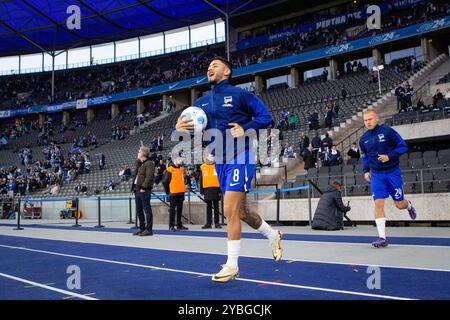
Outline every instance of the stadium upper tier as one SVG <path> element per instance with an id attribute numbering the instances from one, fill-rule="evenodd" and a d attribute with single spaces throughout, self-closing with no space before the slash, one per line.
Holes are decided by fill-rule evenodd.
<path id="1" fill-rule="evenodd" d="M 19 114 L 48 111 L 46 104 L 69 101 L 68 106 L 53 106 L 53 109 L 75 108 L 75 100 L 89 98 L 88 105 L 103 104 L 126 99 L 134 99 L 140 96 L 167 92 L 176 89 L 195 87 L 206 83 L 205 74 L 209 60 L 215 54 L 223 54 L 223 49 L 206 47 L 202 50 L 187 52 L 156 58 L 149 58 L 113 64 L 92 66 L 87 68 L 59 71 L 55 73 L 55 93 L 52 101 L 51 90 L 51 73 L 45 73 L 0 77 L 0 109 L 13 111 L 4 113 L 0 117 L 13 117 L 16 109 Z M 307 62 L 311 60 L 319 60 L 361 49 L 365 49 L 393 41 L 447 28 L 450 24 L 450 15 L 434 22 L 418 24 L 403 28 L 384 34 L 341 43 L 339 39 L 330 42 L 329 30 L 298 34 L 264 48 L 250 49 L 235 52 L 232 57 L 233 64 L 239 67 L 234 72 L 235 77 L 249 75 Z M 96 101 L 95 97 L 102 97 Z"/>

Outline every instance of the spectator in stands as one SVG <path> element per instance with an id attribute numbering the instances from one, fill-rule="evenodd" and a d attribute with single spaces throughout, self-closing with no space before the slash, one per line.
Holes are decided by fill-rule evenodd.
<path id="1" fill-rule="evenodd" d="M 329 163 L 330 166 L 336 166 L 341 165 L 343 161 L 341 155 L 340 151 L 338 150 L 336 145 L 333 145 L 329 155 L 330 158 Z"/>
<path id="2" fill-rule="evenodd" d="M 93 134 L 90 138 L 90 145 L 94 145 L 96 148 L 98 145 L 97 137 L 94 135 Z"/>
<path id="3" fill-rule="evenodd" d="M 341 95 L 343 100 L 345 100 L 347 96 L 347 91 L 345 87 L 346 86 L 342 86 Z"/>
<path id="4" fill-rule="evenodd" d="M 304 160 L 304 169 L 307 170 L 311 168 L 315 168 L 316 164 L 316 158 L 313 151 L 312 145 L 309 145 L 305 153 Z"/>
<path id="5" fill-rule="evenodd" d="M 326 134 L 325 132 L 325 136 L 322 141 L 322 145 L 328 146 L 330 149 L 333 144 L 333 142 L 329 135 L 328 131 Z"/>
<path id="6" fill-rule="evenodd" d="M 402 105 L 403 98 L 405 93 L 405 87 L 404 89 L 403 84 L 398 85 L 395 90 L 395 95 L 397 99 L 397 110 L 400 110 Z"/>
<path id="7" fill-rule="evenodd" d="M 115 189 L 115 185 L 111 178 L 110 177 L 104 186 L 103 189 L 106 191 L 113 191 Z"/>
<path id="8" fill-rule="evenodd" d="M 289 122 L 289 127 L 291 131 L 295 130 L 296 129 L 296 125 L 298 121 L 297 117 L 294 113 L 290 114 L 288 122 Z"/>
<path id="9" fill-rule="evenodd" d="M 154 135 L 151 141 L 151 145 L 150 152 L 155 152 L 157 148 L 158 142 L 158 137 L 157 139 L 156 135 Z"/>
<path id="10" fill-rule="evenodd" d="M 319 150 L 322 146 L 322 141 L 320 138 L 318 133 L 316 132 L 315 136 L 313 137 L 311 142 L 313 155 L 316 160 Z"/>
<path id="11" fill-rule="evenodd" d="M 128 180 L 131 175 L 131 170 L 128 165 L 123 165 L 118 175 L 121 181 L 128 181 Z"/>
<path id="12" fill-rule="evenodd" d="M 75 190 L 76 192 L 86 194 L 88 190 L 88 188 L 86 184 L 87 183 L 81 182 L 75 187 Z"/>
<path id="13" fill-rule="evenodd" d="M 331 111 L 333 112 L 334 118 L 336 118 L 336 120 L 339 116 L 339 111 L 340 109 L 339 104 L 336 103 L 336 101 L 333 101 L 333 103 L 331 107 Z"/>
<path id="14" fill-rule="evenodd" d="M 283 156 L 287 158 L 295 158 L 295 154 L 292 147 L 288 142 L 285 147 Z"/>
<path id="15" fill-rule="evenodd" d="M 356 60 L 354 60 L 352 64 L 352 69 L 353 73 L 359 72 L 358 71 L 358 64 Z"/>
<path id="16" fill-rule="evenodd" d="M 347 74 L 351 74 L 352 72 L 352 63 L 349 61 L 345 64 L 346 68 L 346 72 Z"/>
<path id="17" fill-rule="evenodd" d="M 446 94 L 445 95 L 445 99 L 448 100 L 450 99 L 450 88 L 447 88 Z"/>
<path id="18" fill-rule="evenodd" d="M 162 133 L 158 136 L 157 141 L 157 151 L 161 151 L 163 150 L 163 146 L 164 134 Z"/>
<path id="19" fill-rule="evenodd" d="M 103 170 L 106 164 L 106 158 L 104 154 L 102 153 L 101 153 L 97 156 L 99 156 L 99 160 L 98 165 L 99 163 L 99 169 L 102 170 Z"/>
<path id="20" fill-rule="evenodd" d="M 321 166 L 330 166 L 331 147 L 330 149 L 328 146 L 329 145 L 324 145 L 319 149 L 318 156 L 318 157 L 321 161 Z"/>
<path id="21" fill-rule="evenodd" d="M 75 169 L 72 169 L 68 171 L 68 176 L 67 174 L 66 180 L 70 182 L 75 180 L 77 176 L 77 173 Z"/>
<path id="22" fill-rule="evenodd" d="M 417 63 L 416 65 L 416 60 L 414 56 L 411 58 L 411 70 L 414 74 L 416 71 L 416 67 Z"/>
<path id="23" fill-rule="evenodd" d="M 436 92 L 433 97 L 433 107 L 436 107 L 437 103 L 444 98 L 443 94 L 440 91 L 440 89 L 436 89 Z"/>
<path id="24" fill-rule="evenodd" d="M 358 147 L 356 142 L 353 142 L 347 154 L 351 159 L 360 159 L 361 157 L 360 151 Z"/>
<path id="25" fill-rule="evenodd" d="M 162 180 L 163 174 L 166 169 L 166 166 L 162 158 L 161 160 L 160 158 L 159 162 L 156 167 L 156 171 L 155 184 L 159 184 Z"/>
<path id="26" fill-rule="evenodd" d="M 329 108 L 327 106 L 326 111 L 326 113 L 324 127 L 327 128 L 331 129 L 333 120 L 333 111 Z"/>
<path id="27" fill-rule="evenodd" d="M 62 177 L 60 176 L 59 175 L 56 179 L 54 184 L 50 191 L 51 195 L 57 195 L 59 192 L 63 182 L 62 181 Z"/>
<path id="28" fill-rule="evenodd" d="M 328 78 L 328 71 L 326 67 L 324 67 L 322 74 L 322 81 L 326 82 Z"/>
<path id="29" fill-rule="evenodd" d="M 318 111 L 316 110 L 315 109 L 311 116 L 312 122 L 312 129 L 314 130 L 318 130 L 320 127 L 320 116 Z"/>
<path id="30" fill-rule="evenodd" d="M 300 155 L 305 161 L 306 151 L 310 144 L 309 137 L 304 134 L 304 131 L 301 131 L 299 137 L 299 149 Z"/>
<path id="31" fill-rule="evenodd" d="M 405 90 L 405 103 L 407 107 L 412 107 L 412 99 L 413 89 L 412 85 L 408 82 L 405 82 L 406 85 Z"/>

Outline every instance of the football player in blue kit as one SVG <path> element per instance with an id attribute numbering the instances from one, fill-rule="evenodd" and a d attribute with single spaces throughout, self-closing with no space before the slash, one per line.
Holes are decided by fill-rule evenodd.
<path id="1" fill-rule="evenodd" d="M 211 88 L 210 92 L 197 100 L 193 105 L 204 110 L 208 119 L 206 130 L 213 129 L 220 131 L 224 142 L 220 155 L 215 151 L 215 166 L 224 200 L 224 213 L 227 219 L 228 249 L 227 262 L 218 273 L 213 275 L 212 280 L 216 282 L 227 282 L 239 276 L 238 260 L 241 246 L 241 220 L 242 220 L 268 238 L 272 247 L 272 253 L 275 261 L 279 261 L 282 256 L 281 240 L 282 236 L 281 232 L 270 227 L 257 213 L 250 210 L 246 198 L 246 193 L 250 190 L 252 179 L 256 169 L 255 163 L 251 160 L 254 156 L 248 143 L 242 149 L 236 148 L 234 140 L 244 137 L 248 129 L 256 130 L 269 128 L 272 118 L 271 114 L 261 100 L 252 93 L 241 88 L 233 86 L 229 83 L 232 75 L 232 68 L 230 63 L 222 57 L 214 57 L 211 61 L 207 71 L 207 75 Z M 193 130 L 192 120 L 186 120 L 183 116 L 177 120 L 176 131 L 189 131 Z M 226 148 L 231 143 L 232 148 Z"/>
<path id="2" fill-rule="evenodd" d="M 378 124 L 379 120 L 378 114 L 373 110 L 368 110 L 363 115 L 365 127 L 368 129 L 361 137 L 359 143 L 362 154 L 364 178 L 371 184 L 372 197 L 375 203 L 375 220 L 379 237 L 372 245 L 377 248 L 382 248 L 387 246 L 385 227 L 386 221 L 384 210 L 385 199 L 391 196 L 395 204 L 398 209 L 406 209 L 413 220 L 416 220 L 416 212 L 410 201 L 404 199 L 402 175 L 399 165 L 399 157 L 403 154 L 407 152 L 408 148 L 401 136 L 392 128 Z"/>

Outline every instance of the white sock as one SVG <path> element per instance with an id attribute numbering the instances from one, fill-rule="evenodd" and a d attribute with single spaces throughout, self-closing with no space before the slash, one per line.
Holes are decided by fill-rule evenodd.
<path id="1" fill-rule="evenodd" d="M 228 240 L 227 243 L 228 253 L 226 265 L 237 268 L 238 266 L 238 260 L 240 252 L 241 242 L 241 240 Z"/>
<path id="2" fill-rule="evenodd" d="M 410 201 L 408 199 L 408 205 L 407 210 L 410 210 L 412 207 L 412 205 Z"/>
<path id="3" fill-rule="evenodd" d="M 276 231 L 269 225 L 263 219 L 261 225 L 257 230 L 263 235 L 267 238 L 268 238 L 270 242 L 273 242 L 275 240 L 276 236 Z"/>
<path id="4" fill-rule="evenodd" d="M 385 229 L 386 219 L 387 218 L 377 218 L 379 219 L 375 219 L 376 224 L 378 231 L 379 237 L 382 238 L 386 239 Z"/>

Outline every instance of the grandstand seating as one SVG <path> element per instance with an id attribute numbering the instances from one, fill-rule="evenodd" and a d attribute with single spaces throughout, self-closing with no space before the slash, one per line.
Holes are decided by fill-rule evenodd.
<path id="1" fill-rule="evenodd" d="M 281 112 L 286 109 L 291 113 L 297 114 L 298 121 L 296 130 L 283 132 L 284 141 L 296 147 L 298 142 L 298 132 L 301 131 L 309 132 L 307 120 L 309 112 L 317 110 L 319 113 L 321 129 L 318 130 L 319 134 L 324 134 L 323 123 L 325 116 L 325 107 L 330 107 L 334 102 L 340 106 L 339 118 L 333 120 L 334 125 L 344 122 L 372 103 L 376 101 L 378 90 L 378 83 L 369 83 L 369 73 L 366 69 L 360 72 L 349 75 L 344 75 L 340 80 L 324 81 L 312 81 L 304 84 L 297 89 L 285 89 L 282 86 L 274 89 L 271 88 L 260 95 L 262 99 L 271 111 L 276 122 Z M 399 73 L 394 69 L 395 62 L 381 72 L 382 84 L 382 92 L 384 93 L 391 90 L 411 76 L 413 72 L 407 72 Z M 341 93 L 342 87 L 346 87 L 347 95 L 346 100 L 342 100 Z M 426 62 L 418 63 L 417 71 L 421 69 Z"/>
<path id="2" fill-rule="evenodd" d="M 400 167 L 403 173 L 404 187 L 405 194 L 417 193 L 450 192 L 450 149 L 442 149 L 422 152 L 417 151 L 404 155 L 400 158 Z M 365 196 L 370 195 L 369 183 L 364 180 L 362 169 L 362 162 L 357 160 L 349 159 L 345 165 L 341 166 L 324 167 L 308 169 L 307 174 L 297 176 L 293 181 L 288 181 L 283 185 L 286 187 L 303 186 L 309 179 L 322 190 L 332 182 L 337 181 L 345 185 L 345 193 L 349 196 Z M 286 198 L 304 198 L 308 196 L 305 192 L 291 192 L 285 195 Z M 320 193 L 316 192 L 312 195 L 318 197 Z"/>
<path id="3" fill-rule="evenodd" d="M 441 84 L 450 82 L 450 73 L 447 74 L 438 80 L 437 84 Z"/>

